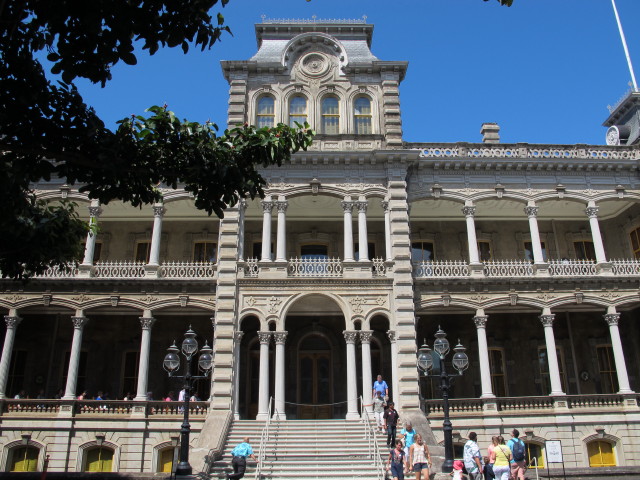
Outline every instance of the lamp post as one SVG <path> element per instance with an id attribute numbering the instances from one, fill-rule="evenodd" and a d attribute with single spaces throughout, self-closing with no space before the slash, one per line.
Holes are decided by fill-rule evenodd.
<path id="1" fill-rule="evenodd" d="M 179 462 L 175 471 L 176 475 L 192 475 L 192 468 L 188 461 L 189 453 L 189 438 L 190 434 L 189 413 L 189 404 L 193 382 L 197 380 L 208 378 L 212 368 L 212 350 L 207 343 L 200 349 L 200 354 L 198 360 L 198 367 L 204 374 L 197 376 L 191 374 L 191 369 L 192 359 L 198 348 L 198 343 L 196 339 L 196 333 L 190 328 L 185 332 L 180 351 L 174 342 L 167 350 L 163 363 L 163 368 L 168 372 L 168 376 L 184 380 L 183 388 L 185 391 L 183 413 L 184 414 L 180 432 L 180 449 Z M 186 359 L 183 375 L 176 375 L 181 363 L 178 352 L 181 352 Z"/>
<path id="2" fill-rule="evenodd" d="M 432 351 L 425 342 L 419 350 L 417 360 L 417 365 L 420 375 L 427 377 L 439 377 L 443 401 L 444 420 L 443 425 L 445 460 L 442 466 L 442 473 L 450 473 L 453 469 L 453 458 L 454 456 L 452 434 L 452 426 L 449 416 L 449 392 L 451 385 L 451 377 L 462 376 L 463 372 L 468 368 L 469 361 L 464 348 L 460 342 L 454 347 L 454 353 L 452 361 L 453 367 L 457 370 L 458 374 L 451 374 L 447 373 L 445 363 L 445 358 L 450 349 L 449 341 L 446 338 L 446 334 L 439 326 L 435 336 L 433 350 L 438 356 L 439 360 L 440 374 L 428 374 L 433 366 L 433 360 Z"/>

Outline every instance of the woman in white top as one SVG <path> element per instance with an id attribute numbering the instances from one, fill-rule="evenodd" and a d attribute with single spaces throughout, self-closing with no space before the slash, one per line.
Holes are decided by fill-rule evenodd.
<path id="1" fill-rule="evenodd" d="M 416 480 L 429 480 L 429 468 L 431 465 L 431 459 L 428 447 L 424 442 L 420 434 L 416 434 L 414 444 L 410 447 L 409 463 L 413 468 L 413 470 L 416 474 Z"/>

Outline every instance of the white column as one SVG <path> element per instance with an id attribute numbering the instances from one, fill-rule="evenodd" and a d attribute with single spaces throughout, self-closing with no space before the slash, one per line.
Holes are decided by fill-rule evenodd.
<path id="1" fill-rule="evenodd" d="M 542 249 L 540 237 L 537 220 L 537 216 L 539 207 L 533 205 L 529 205 L 524 208 L 525 213 L 528 217 L 533 252 L 534 262 L 536 264 L 540 264 L 544 263 L 544 259 Z"/>
<path id="2" fill-rule="evenodd" d="M 594 202 L 589 202 L 589 204 L 585 211 L 589 219 L 596 258 L 596 263 L 607 263 L 604 247 L 597 217 L 598 209 Z"/>
<path id="3" fill-rule="evenodd" d="M 143 316 L 139 318 L 142 330 L 138 373 L 137 392 L 136 396 L 134 400 L 139 401 L 147 401 L 148 383 L 149 359 L 150 355 L 151 331 L 156 319 L 153 318 L 150 310 L 144 310 Z"/>
<path id="4" fill-rule="evenodd" d="M 466 218 L 466 223 L 468 242 L 468 246 L 469 258 L 470 264 L 479 264 L 479 257 L 476 234 L 475 227 L 474 216 L 476 211 L 476 207 L 471 205 L 466 205 L 461 209 Z"/>
<path id="5" fill-rule="evenodd" d="M 620 318 L 620 314 L 615 312 L 615 308 L 609 306 L 608 313 L 603 316 L 609 327 L 613 352 L 619 387 L 619 394 L 627 394 L 634 393 L 630 387 L 626 365 L 618 326 Z"/>
<path id="6" fill-rule="evenodd" d="M 354 261 L 353 236 L 352 215 L 352 211 L 354 204 L 349 197 L 345 197 L 344 201 L 341 203 L 344 213 L 343 219 L 344 241 L 344 261 Z"/>
<path id="7" fill-rule="evenodd" d="M 366 409 L 369 413 L 373 411 L 372 404 L 373 377 L 371 363 L 371 353 L 370 342 L 372 337 L 373 331 L 359 331 L 359 335 L 361 343 L 362 367 L 362 383 L 363 401 Z"/>
<path id="8" fill-rule="evenodd" d="M 259 370 L 260 374 L 259 381 L 259 393 L 258 412 L 256 420 L 266 420 L 268 416 L 269 405 L 269 344 L 271 337 L 271 332 L 258 332 L 258 335 L 260 343 L 260 353 Z"/>
<path id="9" fill-rule="evenodd" d="M 368 254 L 368 244 L 367 223 L 367 219 L 366 214 L 368 203 L 362 196 L 356 204 L 358 211 L 358 228 L 359 250 L 359 261 L 369 261 Z"/>
<path id="10" fill-rule="evenodd" d="M 159 264 L 160 249 L 162 230 L 162 226 L 163 216 L 166 211 L 161 203 L 153 206 L 154 219 L 151 243 L 150 250 L 149 265 L 158 266 Z"/>
<path id="11" fill-rule="evenodd" d="M 87 235 L 84 257 L 82 264 L 85 265 L 92 266 L 95 249 L 97 234 L 97 229 L 98 219 L 103 210 L 100 207 L 99 201 L 93 200 L 89 209 L 90 218 L 89 223 L 90 229 Z"/>
<path id="12" fill-rule="evenodd" d="M 0 360 L 0 399 L 7 398 L 6 393 L 6 389 L 15 336 L 17 327 L 23 319 L 17 315 L 17 310 L 11 309 L 8 316 L 7 314 L 4 318 L 6 325 L 6 330 L 4 343 L 2 353 Z"/>
<path id="13" fill-rule="evenodd" d="M 246 199 L 241 199 L 239 202 L 239 220 L 238 243 L 238 261 L 244 261 L 244 254 L 245 232 L 245 216 L 247 205 Z M 219 252 L 220 242 L 218 242 L 218 250 Z M 218 229 L 221 231 L 221 228 Z M 216 255 L 219 257 L 219 254 Z"/>
<path id="14" fill-rule="evenodd" d="M 282 420 L 286 419 L 285 408 L 285 344 L 288 331 L 278 331 L 274 333 L 276 347 L 275 356 L 276 369 L 275 376 L 275 408 L 274 417 Z"/>
<path id="15" fill-rule="evenodd" d="M 74 329 L 67 378 L 64 400 L 74 400 L 76 396 L 77 379 L 79 367 L 82 345 L 83 329 L 89 319 L 83 315 L 81 310 L 76 312 L 76 316 L 70 318 L 73 323 Z"/>
<path id="16" fill-rule="evenodd" d="M 347 409 L 346 420 L 355 420 L 360 419 L 358 412 L 357 383 L 356 360 L 355 342 L 358 335 L 358 331 L 342 331 L 346 342 L 347 377 Z"/>
<path id="17" fill-rule="evenodd" d="M 271 261 L 271 232 L 272 210 L 274 204 L 271 200 L 271 196 L 266 196 L 262 202 L 263 214 L 262 246 L 262 250 L 261 261 Z"/>
<path id="18" fill-rule="evenodd" d="M 387 331 L 387 335 L 390 341 L 391 349 L 391 357 L 392 379 L 392 388 L 390 398 L 395 400 L 398 396 L 398 388 L 399 383 L 398 374 L 398 352 L 396 338 L 396 332 L 392 330 Z"/>
<path id="19" fill-rule="evenodd" d="M 478 310 L 473 318 L 474 323 L 477 331 L 478 348 L 481 382 L 481 398 L 494 398 L 495 396 L 492 390 L 491 373 L 489 355 L 486 332 L 486 324 L 488 319 L 483 310 Z"/>
<path id="20" fill-rule="evenodd" d="M 555 340 L 553 329 L 553 324 L 555 317 L 548 308 L 545 308 L 542 315 L 539 317 L 541 322 L 544 327 L 545 338 L 549 371 L 551 387 L 550 396 L 565 395 L 565 394 L 562 390 L 562 385 L 561 380 Z"/>
<path id="21" fill-rule="evenodd" d="M 281 196 L 277 202 L 275 202 L 278 214 L 277 221 L 277 236 L 276 249 L 277 247 L 276 261 L 283 262 L 287 261 L 286 254 L 286 211 L 289 203 L 286 201 L 284 196 Z"/>
<path id="22" fill-rule="evenodd" d="M 390 211 L 389 206 L 389 202 L 385 200 L 381 202 L 384 212 L 384 217 L 385 239 L 385 254 L 387 262 L 392 260 L 391 232 Z"/>
<path id="23" fill-rule="evenodd" d="M 239 394 L 240 372 L 240 365 L 241 361 L 240 356 L 240 350 L 241 340 L 245 332 L 239 331 L 234 331 L 234 366 L 233 370 L 234 374 L 233 393 L 234 417 L 237 421 L 239 418 Z"/>

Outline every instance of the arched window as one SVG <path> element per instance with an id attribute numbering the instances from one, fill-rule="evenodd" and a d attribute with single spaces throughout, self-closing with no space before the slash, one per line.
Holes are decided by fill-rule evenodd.
<path id="1" fill-rule="evenodd" d="M 275 102 L 273 97 L 269 96 L 263 96 L 258 100 L 256 118 L 256 123 L 258 128 L 265 127 L 273 127 L 275 124 Z"/>
<path id="2" fill-rule="evenodd" d="M 587 448 L 589 459 L 589 467 L 603 467 L 616 466 L 615 457 L 612 444 L 610 442 L 602 440 L 595 440 L 587 443 Z"/>
<path id="3" fill-rule="evenodd" d="M 339 110 L 339 103 L 338 98 L 331 96 L 323 98 L 321 112 L 322 120 L 322 125 L 321 132 L 324 134 L 338 134 L 339 132 L 340 115 Z"/>
<path id="4" fill-rule="evenodd" d="M 31 446 L 20 446 L 11 450 L 11 459 L 9 463 L 9 471 L 14 472 L 33 472 L 37 471 L 39 452 L 38 448 Z"/>
<path id="5" fill-rule="evenodd" d="M 354 129 L 356 134 L 372 134 L 372 120 L 371 101 L 366 97 L 358 97 L 354 103 Z"/>
<path id="6" fill-rule="evenodd" d="M 295 122 L 302 124 L 307 121 L 307 101 L 305 97 L 299 95 L 292 97 L 289 103 L 289 126 L 296 127 Z"/>
<path id="7" fill-rule="evenodd" d="M 88 472 L 112 472 L 114 451 L 110 448 L 105 446 L 97 446 L 89 449 L 85 451 L 85 458 L 83 471 Z"/>

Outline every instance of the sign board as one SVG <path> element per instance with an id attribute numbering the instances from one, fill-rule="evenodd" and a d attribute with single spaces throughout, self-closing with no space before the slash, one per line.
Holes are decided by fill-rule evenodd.
<path id="1" fill-rule="evenodd" d="M 561 441 L 555 440 L 551 441 L 546 441 L 545 446 L 547 461 L 550 463 L 563 463 L 562 448 Z"/>

